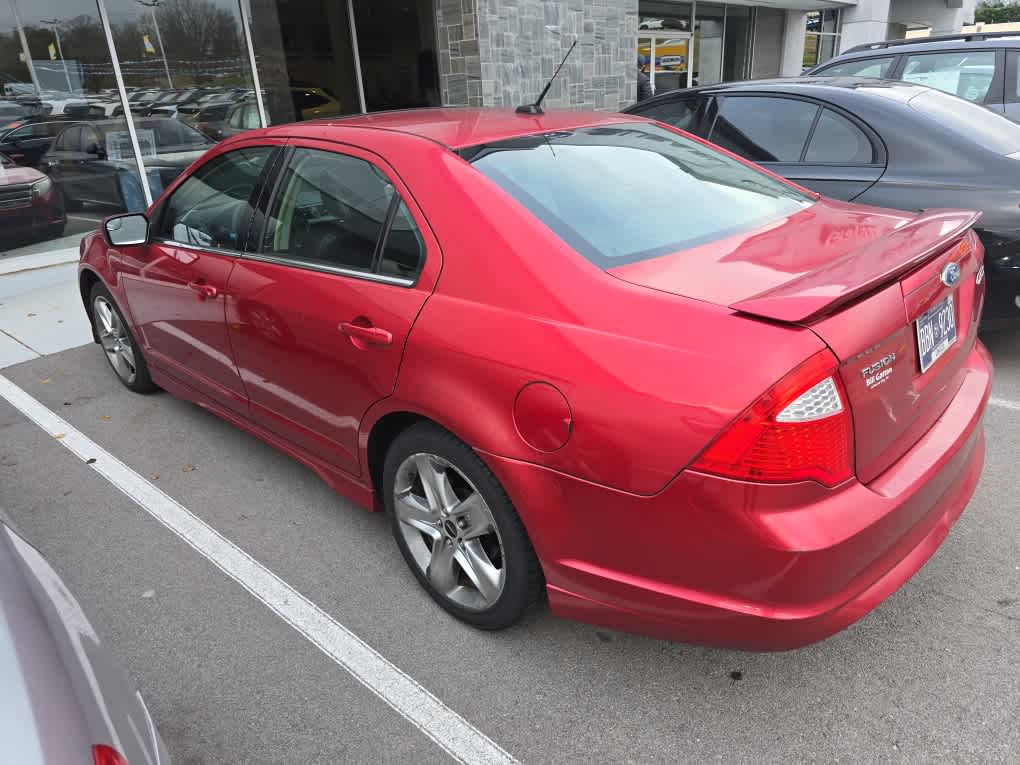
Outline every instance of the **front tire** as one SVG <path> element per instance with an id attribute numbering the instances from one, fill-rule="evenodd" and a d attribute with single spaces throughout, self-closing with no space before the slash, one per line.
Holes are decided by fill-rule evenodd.
<path id="1" fill-rule="evenodd" d="M 525 529 L 505 491 L 476 453 L 459 439 L 430 422 L 410 427 L 395 439 L 386 456 L 383 478 L 383 491 L 393 533 L 403 557 L 422 586 L 439 605 L 458 618 L 478 628 L 492 630 L 507 628 L 518 621 L 539 598 L 543 588 L 542 571 Z"/>
<path id="2" fill-rule="evenodd" d="M 96 336 L 112 369 L 122 384 L 130 390 L 137 393 L 148 393 L 157 389 L 150 376 L 146 362 L 120 310 L 110 292 L 100 281 L 93 286 L 90 294 L 91 318 Z"/>

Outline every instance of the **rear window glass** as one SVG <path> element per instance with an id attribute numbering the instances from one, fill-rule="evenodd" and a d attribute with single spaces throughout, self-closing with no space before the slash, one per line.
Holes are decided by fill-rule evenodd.
<path id="1" fill-rule="evenodd" d="M 909 105 L 914 109 L 932 118 L 935 122 L 967 139 L 977 143 L 987 150 L 1001 155 L 1005 155 L 1020 151 L 1020 125 L 985 107 L 934 89 L 925 90 L 910 98 Z"/>
<path id="2" fill-rule="evenodd" d="M 647 124 L 621 124 L 528 136 L 462 150 L 461 155 L 506 191 L 579 253 L 603 268 L 664 255 L 753 229 L 791 215 L 811 204 L 813 199 L 790 186 L 717 151 L 658 126 Z"/>

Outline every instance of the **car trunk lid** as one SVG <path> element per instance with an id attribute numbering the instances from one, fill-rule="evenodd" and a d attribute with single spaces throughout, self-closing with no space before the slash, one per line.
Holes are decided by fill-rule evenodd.
<path id="1" fill-rule="evenodd" d="M 983 288 L 976 277 L 984 254 L 979 241 L 968 232 L 980 214 L 967 211 L 937 210 L 913 216 L 822 201 L 807 210 L 770 227 L 682 253 L 612 268 L 609 273 L 626 281 L 722 305 L 760 319 L 811 328 L 836 354 L 854 422 L 857 479 L 869 483 L 898 459 L 935 423 L 962 382 L 962 366 L 976 337 Z M 941 333 L 955 324 L 955 339 Z"/>

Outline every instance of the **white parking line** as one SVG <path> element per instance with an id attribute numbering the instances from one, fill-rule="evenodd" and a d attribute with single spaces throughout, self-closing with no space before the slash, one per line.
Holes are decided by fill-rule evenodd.
<path id="1" fill-rule="evenodd" d="M 1011 401 L 1011 400 L 994 397 L 991 397 L 988 402 L 990 406 L 1008 409 L 1016 411 L 1020 411 L 1020 402 Z"/>
<path id="2" fill-rule="evenodd" d="M 240 585 L 301 634 L 457 761 L 470 765 L 517 763 L 511 755 L 332 617 L 176 501 L 123 463 L 5 377 L 0 375 L 0 395 L 143 509 Z"/>

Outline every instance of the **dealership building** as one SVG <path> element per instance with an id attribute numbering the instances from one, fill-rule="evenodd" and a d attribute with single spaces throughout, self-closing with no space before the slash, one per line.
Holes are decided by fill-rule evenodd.
<path id="1" fill-rule="evenodd" d="M 510 107 L 533 101 L 573 43 L 577 44 L 547 96 L 546 106 L 616 110 L 634 102 L 640 69 L 658 91 L 739 79 L 794 75 L 854 45 L 904 35 L 911 28 L 931 28 L 934 33 L 953 32 L 973 19 L 974 0 L 776 0 L 772 2 L 675 2 L 668 0 L 8 0 L 0 3 L 0 116 L 35 98 L 56 116 L 76 99 L 86 99 L 105 117 L 156 115 L 188 116 L 215 138 L 259 125 L 388 109 L 443 105 Z M 202 93 L 189 103 L 213 105 L 219 93 L 237 108 L 220 109 L 214 129 L 200 110 L 174 106 L 190 88 Z M 159 153 L 159 145 L 138 139 L 133 129 L 115 137 L 119 152 Z M 147 198 L 153 196 L 150 179 L 140 172 Z"/>

